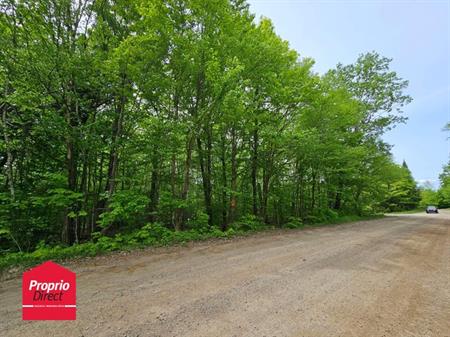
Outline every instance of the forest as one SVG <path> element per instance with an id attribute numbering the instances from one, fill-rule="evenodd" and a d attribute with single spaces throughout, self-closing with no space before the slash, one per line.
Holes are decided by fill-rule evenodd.
<path id="1" fill-rule="evenodd" d="M 401 166 L 393 161 L 391 145 L 382 140 L 383 134 L 407 120 L 401 109 L 413 99 L 406 93 L 408 82 L 391 69 L 391 59 L 374 51 L 355 56 L 354 64 L 339 64 L 322 75 L 313 71 L 314 59 L 302 56 L 277 35 L 269 18 L 255 18 L 245 0 L 0 0 L 0 255 L 34 253 L 76 247 L 94 254 L 101 249 L 116 249 L 122 245 L 145 245 L 219 236 L 276 227 L 296 228 L 304 225 L 331 222 L 345 216 L 368 216 L 385 212 L 415 209 L 425 200 L 450 207 L 450 167 L 446 167 L 441 176 L 441 190 L 419 189 L 405 161 Z"/>

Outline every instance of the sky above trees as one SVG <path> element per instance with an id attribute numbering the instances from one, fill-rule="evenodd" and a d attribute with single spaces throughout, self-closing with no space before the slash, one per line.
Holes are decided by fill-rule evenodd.
<path id="1" fill-rule="evenodd" d="M 402 77 L 410 81 L 408 92 L 415 100 L 405 108 L 405 114 L 409 119 L 406 125 L 400 125 L 385 135 L 384 139 L 389 143 L 394 145 L 392 151 L 397 162 L 406 161 L 416 180 L 421 183 L 431 181 L 434 186 L 438 186 L 438 177 L 450 153 L 449 135 L 441 130 L 450 119 L 450 0 L 412 1 L 343 1 L 249 0 L 251 10 L 257 17 L 264 16 L 274 21 L 275 31 L 303 56 L 313 57 L 316 62 L 313 69 L 322 74 L 339 62 L 346 64 L 353 63 L 359 54 L 368 51 L 375 50 L 388 57 L 393 58 L 392 67 Z"/>

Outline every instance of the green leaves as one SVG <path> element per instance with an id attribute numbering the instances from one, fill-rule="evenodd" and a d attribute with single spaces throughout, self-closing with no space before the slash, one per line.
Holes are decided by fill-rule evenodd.
<path id="1" fill-rule="evenodd" d="M 392 61 L 373 52 L 361 55 L 353 65 L 339 65 L 324 76 L 313 73 L 313 59 L 303 58 L 276 34 L 276 29 L 269 19 L 254 20 L 245 1 L 164 0 L 58 1 L 43 0 L 29 5 L 21 2 L 3 1 L 0 16 L 0 102 L 1 115 L 0 166 L 0 228 L 8 230 L 25 250 L 33 250 L 41 240 L 51 244 L 90 241 L 99 230 L 117 238 L 101 238 L 101 249 L 119 249 L 129 239 L 134 243 L 175 242 L 209 235 L 226 236 L 240 230 L 256 230 L 270 226 L 300 227 L 304 219 L 331 219 L 338 215 L 379 210 L 389 204 L 403 203 L 416 195 L 411 178 L 400 174 L 380 136 L 397 123 L 405 121 L 398 111 L 411 100 L 404 92 L 407 85 L 390 67 Z M 18 250 L 10 237 L 0 243 L 0 249 Z M 40 247 L 40 256 L 46 256 L 48 247 Z M 191 231 L 172 233 L 171 228 Z M 232 224 L 230 234 L 217 228 L 225 229 Z M 444 188 L 440 196 L 445 199 L 447 194 Z"/>
<path id="2" fill-rule="evenodd" d="M 70 218 L 75 218 L 87 216 L 88 213 L 86 211 L 82 210 L 77 212 L 71 211 L 66 215 Z"/>
<path id="3" fill-rule="evenodd" d="M 364 114 L 360 127 L 365 129 L 368 136 L 375 137 L 379 136 L 391 128 L 396 124 L 407 121 L 405 117 L 401 116 L 402 108 L 413 100 L 412 98 L 404 92 L 408 85 L 408 81 L 399 78 L 397 74 L 389 68 L 392 61 L 393 60 L 382 56 L 375 52 L 371 52 L 360 55 L 355 64 L 344 66 L 340 63 L 335 70 L 331 70 L 327 75 L 335 87 L 346 87 L 353 97 L 359 101 Z"/>
<path id="4" fill-rule="evenodd" d="M 74 192 L 68 189 L 64 188 L 53 188 L 48 190 L 48 194 L 43 196 L 36 196 L 31 198 L 32 204 L 39 207 L 55 207 L 61 209 L 68 207 L 76 202 L 82 200 L 83 194 L 78 192 Z"/>
<path id="5" fill-rule="evenodd" d="M 109 205 L 109 210 L 101 214 L 99 224 L 103 228 L 116 222 L 125 222 L 132 218 L 137 214 L 141 213 L 145 208 L 148 203 L 148 197 L 145 196 L 136 191 L 130 190 L 123 190 L 116 193 L 110 197 L 108 205 Z"/>
<path id="6" fill-rule="evenodd" d="M 386 199 L 384 202 L 386 208 L 391 211 L 411 210 L 417 208 L 421 199 L 420 192 L 405 162 L 402 166 L 393 164 L 385 174 L 391 174 L 385 178 L 387 178 L 387 194 Z"/>
<path id="7" fill-rule="evenodd" d="M 430 199 L 435 200 L 436 197 L 438 206 L 442 208 L 446 208 L 450 207 L 450 162 L 443 167 L 443 170 L 439 177 L 440 182 L 440 186 L 435 196 L 429 188 L 424 190 L 423 192 L 428 191 L 428 198 L 424 197 L 424 200 Z"/>

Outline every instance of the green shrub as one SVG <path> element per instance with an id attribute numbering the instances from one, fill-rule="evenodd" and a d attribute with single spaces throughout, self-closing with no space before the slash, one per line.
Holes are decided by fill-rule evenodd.
<path id="1" fill-rule="evenodd" d="M 186 226 L 186 228 L 191 229 L 206 229 L 209 227 L 208 220 L 209 218 L 207 214 L 202 211 L 197 211 L 195 215 L 187 221 Z"/>
<path id="2" fill-rule="evenodd" d="M 212 227 L 211 227 L 210 231 L 211 237 L 215 237 L 219 238 L 221 237 L 225 237 L 225 233 L 219 228 L 215 226 L 214 226 Z"/>
<path id="3" fill-rule="evenodd" d="M 257 217 L 253 215 L 246 215 L 237 221 L 232 224 L 231 224 L 230 228 L 231 228 L 237 231 L 254 231 L 261 230 L 267 228 L 267 226 L 261 222 L 261 220 Z"/>
<path id="4" fill-rule="evenodd" d="M 339 214 L 335 211 L 331 209 L 327 208 L 323 210 L 320 213 L 319 217 L 320 217 L 322 221 L 331 222 L 339 218 Z"/>
<path id="5" fill-rule="evenodd" d="M 101 236 L 96 243 L 100 250 L 107 251 L 112 251 L 116 250 L 120 248 L 120 244 L 113 238 L 105 236 Z"/>
<path id="6" fill-rule="evenodd" d="M 305 217 L 305 222 L 312 224 L 327 223 L 331 223 L 335 221 L 339 218 L 339 214 L 335 211 L 327 208 L 328 209 L 323 209 L 316 212 Z"/>
<path id="7" fill-rule="evenodd" d="M 301 219 L 297 217 L 289 217 L 288 222 L 283 225 L 284 228 L 287 228 L 294 229 L 303 227 L 304 225 Z"/>
<path id="8" fill-rule="evenodd" d="M 237 231 L 232 228 L 228 228 L 224 233 L 224 236 L 227 237 L 232 237 L 239 234 L 241 233 Z"/>
<path id="9" fill-rule="evenodd" d="M 148 203 L 148 197 L 137 191 L 128 190 L 118 191 L 109 198 L 109 210 L 101 214 L 100 217 L 99 225 L 104 228 L 113 223 L 118 222 L 130 222 L 139 214 L 144 210 Z"/>
<path id="10" fill-rule="evenodd" d="M 215 226 L 210 227 L 202 226 L 198 228 L 185 231 L 174 231 L 169 229 L 160 223 L 148 223 L 139 229 L 127 234 L 118 234 L 113 237 L 105 236 L 98 232 L 92 234 L 93 241 L 73 245 L 69 247 L 59 246 L 49 246 L 44 241 L 40 241 L 37 245 L 37 249 L 30 253 L 16 252 L 18 253 L 10 253 L 0 256 L 0 270 L 14 265 L 31 266 L 47 260 L 60 260 L 77 257 L 88 256 L 94 256 L 100 253 L 132 248 L 135 247 L 156 246 L 202 240 L 213 238 L 227 238 L 242 234 L 267 228 L 258 218 L 250 215 L 242 218 L 238 221 L 234 223 L 224 232 Z M 357 216 L 350 216 L 338 217 L 336 212 L 332 211 L 319 216 L 311 215 L 306 219 L 311 223 L 324 223 L 323 218 L 334 219 L 331 223 L 336 223 L 359 220 L 361 218 Z M 292 217 L 283 227 L 288 228 L 299 228 L 304 226 L 302 222 L 299 218 Z"/>
<path id="11" fill-rule="evenodd" d="M 319 223 L 321 222 L 321 218 L 319 216 L 310 214 L 305 217 L 305 222 L 309 224 L 314 224 Z"/>

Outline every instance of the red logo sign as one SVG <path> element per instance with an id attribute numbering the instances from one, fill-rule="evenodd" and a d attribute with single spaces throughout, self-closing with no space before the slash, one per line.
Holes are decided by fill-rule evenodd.
<path id="1" fill-rule="evenodd" d="M 22 281 L 22 316 L 23 320 L 76 320 L 76 274 L 69 270 L 51 261 L 48 261 L 24 273 Z"/>

